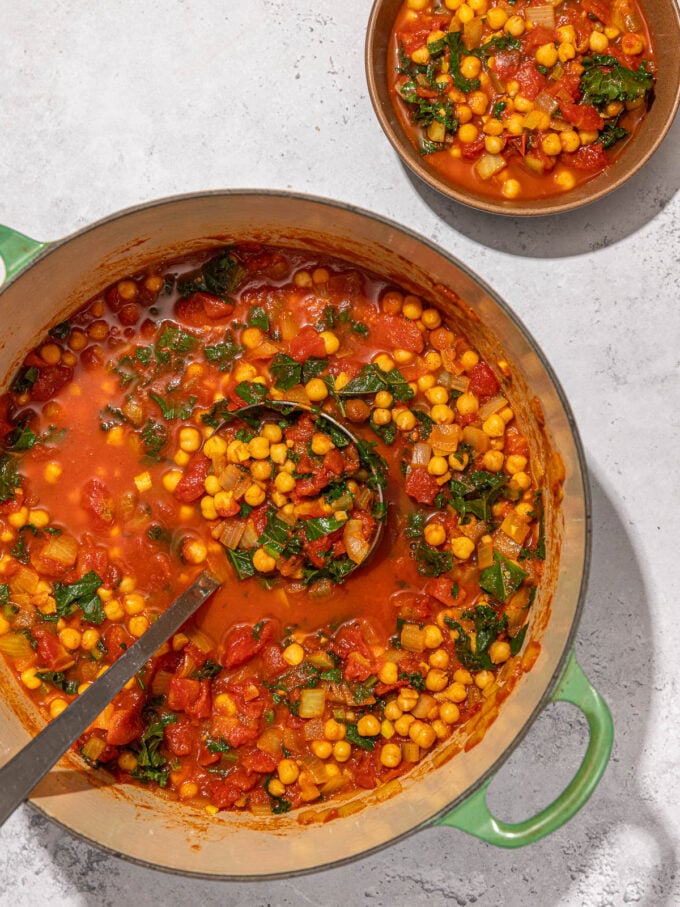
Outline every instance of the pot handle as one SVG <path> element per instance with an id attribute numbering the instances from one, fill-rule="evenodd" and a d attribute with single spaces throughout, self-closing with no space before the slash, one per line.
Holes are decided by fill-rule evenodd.
<path id="1" fill-rule="evenodd" d="M 9 280 L 42 251 L 49 244 L 36 241 L 10 228 L 0 224 L 0 256 L 5 266 L 5 280 Z"/>
<path id="2" fill-rule="evenodd" d="M 509 848 L 515 848 L 532 843 L 554 832 L 572 818 L 585 804 L 601 779 L 610 757 L 614 734 L 611 714 L 604 700 L 591 684 L 578 664 L 572 650 L 557 687 L 551 698 L 553 702 L 564 701 L 576 705 L 588 720 L 590 735 L 588 746 L 582 762 L 576 774 L 565 790 L 550 804 L 535 816 L 518 823 L 507 823 L 494 818 L 485 799 L 491 778 L 461 804 L 434 823 L 454 827 L 473 835 L 488 843 Z"/>

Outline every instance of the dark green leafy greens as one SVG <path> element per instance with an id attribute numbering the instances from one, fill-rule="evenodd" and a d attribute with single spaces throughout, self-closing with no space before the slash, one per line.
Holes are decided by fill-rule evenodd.
<path id="1" fill-rule="evenodd" d="M 159 716 L 154 715 L 154 719 L 148 724 L 140 739 L 139 748 L 136 753 L 137 759 L 137 766 L 131 775 L 144 783 L 154 782 L 163 787 L 167 786 L 170 771 L 167 758 L 161 753 L 160 749 L 164 736 L 164 731 L 166 726 L 177 721 L 177 716 L 174 712 Z"/>
<path id="2" fill-rule="evenodd" d="M 101 577 L 94 571 L 89 571 L 82 578 L 71 584 L 55 583 L 53 593 L 55 599 L 57 616 L 65 618 L 73 614 L 76 609 L 80 609 L 86 621 L 96 624 L 102 624 L 105 618 L 102 601 L 96 591 L 103 583 Z"/>
<path id="3" fill-rule="evenodd" d="M 644 61 L 636 71 L 625 67 L 613 56 L 596 54 L 582 60 L 584 70 L 580 82 L 582 97 L 581 103 L 601 107 L 615 101 L 637 101 L 653 88 L 654 77 Z"/>
<path id="4" fill-rule="evenodd" d="M 183 297 L 187 297 L 197 292 L 204 292 L 225 299 L 235 291 L 245 274 L 244 270 L 230 249 L 227 248 L 208 260 L 197 270 L 178 279 L 177 284 L 178 291 Z"/>
<path id="5" fill-rule="evenodd" d="M 519 565 L 495 551 L 493 565 L 481 571 L 479 582 L 481 588 L 499 602 L 504 603 L 521 584 L 528 574 Z"/>
<path id="6" fill-rule="evenodd" d="M 17 489 L 22 485 L 23 478 L 18 472 L 16 459 L 5 453 L 0 457 L 0 504 L 15 498 Z"/>

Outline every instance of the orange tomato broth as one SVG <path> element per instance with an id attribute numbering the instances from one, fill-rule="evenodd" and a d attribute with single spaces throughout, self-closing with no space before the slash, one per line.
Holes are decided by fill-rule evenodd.
<path id="1" fill-rule="evenodd" d="M 404 0 L 393 27 L 388 62 L 391 97 L 402 126 L 414 148 L 421 150 L 424 162 L 443 180 L 488 197 L 514 199 L 539 199 L 559 195 L 584 184 L 612 165 L 633 139 L 653 97 L 653 85 L 635 101 L 617 103 L 621 111 L 584 103 L 579 86 L 583 58 L 597 54 L 612 56 L 628 69 L 635 70 L 645 64 L 651 77 L 656 71 L 653 38 L 641 7 L 635 0 L 565 0 L 555 3 L 555 28 L 532 24 L 530 9 L 546 5 L 533 0 L 463 3 L 457 1 L 416 3 Z M 407 78 L 399 73 L 399 49 L 402 44 L 408 56 L 422 54 L 435 36 L 450 32 L 462 32 L 464 60 L 486 57 L 480 48 L 492 39 L 508 40 L 510 19 L 520 22 L 517 49 L 507 48 L 486 58 L 475 77 L 481 82 L 476 91 L 460 91 L 451 82 L 439 91 L 435 103 L 449 102 L 458 127 L 452 131 L 447 125 L 445 139 L 437 134 L 432 153 L 423 152 L 431 128 L 416 122 L 414 105 L 405 102 L 399 90 Z M 608 123 L 624 129 L 627 134 L 608 147 L 602 146 L 602 128 Z M 561 59 L 566 41 L 560 40 L 564 26 L 575 28 L 574 58 Z M 547 47 L 558 59 L 538 72 L 537 55 Z M 481 175 L 477 168 L 487 155 L 505 158 L 489 168 L 490 175 Z M 479 29 L 468 37 L 466 30 L 471 25 L 460 22 L 461 6 L 466 9 Z M 491 10 L 509 20 L 492 28 L 488 22 Z M 542 122 L 530 122 L 540 108 L 546 111 Z M 605 49 L 592 50 L 588 42 L 601 40 Z M 461 139 L 460 126 L 477 131 Z M 428 85 L 419 92 L 426 98 L 434 97 Z M 639 39 L 638 47 L 623 43 Z M 621 44 L 636 51 L 627 54 Z"/>
<path id="2" fill-rule="evenodd" d="M 330 258 L 314 260 L 306 253 L 243 244 L 212 256 L 234 266 L 235 283 L 222 293 L 177 289 L 178 283 L 204 273 L 206 258 L 167 264 L 116 283 L 51 332 L 26 358 L 0 408 L 4 449 L 0 463 L 0 651 L 48 718 L 57 716 L 207 566 L 224 586 L 115 699 L 75 747 L 90 764 L 105 764 L 125 783 L 141 783 L 209 809 L 245 809 L 264 816 L 374 787 L 400 775 L 475 714 L 502 666 L 519 652 L 530 605 L 543 568 L 540 497 L 527 446 L 502 389 L 507 376 L 481 360 L 464 337 L 447 328 L 436 308 L 373 275 Z M 314 404 L 344 421 L 384 457 L 388 470 L 385 536 L 371 561 L 340 583 L 310 584 L 258 575 L 238 580 L 218 539 L 222 518 L 206 518 L 207 474 L 219 475 L 227 460 L 205 457 L 199 445 L 213 433 L 215 410 L 241 408 L 240 382 L 267 386 L 269 396 Z M 281 390 L 274 385 L 272 365 L 286 355 L 296 368 L 317 360 L 332 392 L 318 400 L 309 381 Z M 341 394 L 366 375 L 383 382 L 379 393 Z M 480 477 L 489 501 L 480 516 L 477 490 L 452 485 L 472 476 Z M 241 514 L 262 527 L 272 500 Z M 293 492 L 275 507 L 304 510 L 305 498 Z M 199 449 L 182 450 L 186 428 L 197 429 Z M 76 584 L 95 573 L 95 589 L 78 599 Z M 229 339 L 233 360 L 217 363 L 214 352 Z M 149 423 L 166 430 L 159 450 Z"/>

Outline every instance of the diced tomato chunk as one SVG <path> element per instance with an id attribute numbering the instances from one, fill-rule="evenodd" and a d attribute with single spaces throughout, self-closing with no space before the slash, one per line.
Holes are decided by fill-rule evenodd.
<path id="1" fill-rule="evenodd" d="M 537 70 L 536 63 L 532 60 L 528 60 L 521 64 L 514 76 L 520 87 L 521 94 L 529 100 L 535 100 L 539 93 L 547 87 L 547 81 L 544 75 Z"/>
<path id="2" fill-rule="evenodd" d="M 209 459 L 199 450 L 191 458 L 185 469 L 184 473 L 175 488 L 174 493 L 176 499 L 183 503 L 192 503 L 205 493 L 205 481 L 211 464 Z"/>
<path id="3" fill-rule="evenodd" d="M 424 345 L 423 336 L 415 322 L 400 316 L 383 314 L 371 325 L 370 332 L 371 341 L 378 347 L 383 347 L 390 350 L 397 349 L 402 349 L 418 353 L 422 352 Z"/>
<path id="4" fill-rule="evenodd" d="M 39 369 L 38 377 L 31 387 L 31 396 L 34 400 L 43 402 L 51 400 L 62 388 L 72 380 L 73 374 L 73 368 L 61 364 L 48 366 Z"/>
<path id="5" fill-rule="evenodd" d="M 131 689 L 121 691 L 113 701 L 113 711 L 108 723 L 106 738 L 108 744 L 116 746 L 126 745 L 136 739 L 143 733 L 145 725 L 141 712 L 145 702 L 145 694 L 140 690 Z"/>
<path id="6" fill-rule="evenodd" d="M 429 580 L 425 588 L 428 594 L 447 607 L 455 607 L 461 605 L 465 597 L 465 590 L 458 589 L 455 598 L 453 594 L 453 584 L 451 579 L 442 576 Z"/>
<path id="7" fill-rule="evenodd" d="M 42 630 L 38 628 L 33 631 L 34 636 L 37 640 L 37 651 L 43 666 L 55 671 L 62 671 L 67 667 L 73 665 L 74 661 L 73 655 L 63 646 L 55 634 L 47 630 Z"/>
<path id="8" fill-rule="evenodd" d="M 273 755 L 258 749 L 242 757 L 241 763 L 248 773 L 253 772 L 264 774 L 273 772 L 277 768 L 278 760 Z"/>
<path id="9" fill-rule="evenodd" d="M 485 362 L 481 361 L 471 368 L 469 375 L 469 383 L 468 390 L 479 397 L 489 397 L 494 396 L 498 393 L 499 387 L 498 381 L 494 373 L 491 369 Z"/>
<path id="10" fill-rule="evenodd" d="M 200 733 L 200 728 L 192 723 L 189 719 L 183 716 L 178 716 L 177 721 L 166 725 L 164 729 L 164 735 L 167 746 L 171 753 L 176 756 L 183 756 L 190 755 L 195 749 L 199 739 Z"/>
<path id="11" fill-rule="evenodd" d="M 239 625 L 232 628 L 227 634 L 223 643 L 224 651 L 221 658 L 221 663 L 225 668 L 230 669 L 243 665 L 260 652 L 271 639 L 273 631 L 273 621 L 265 621 L 258 631 L 251 625 Z"/>
<path id="12" fill-rule="evenodd" d="M 597 142 L 590 145 L 584 146 L 578 149 L 575 153 L 562 155 L 562 160 L 577 170 L 591 172 L 596 172 L 603 169 L 608 165 L 608 161 L 606 153 L 601 144 Z"/>
<path id="13" fill-rule="evenodd" d="M 603 129 L 604 121 L 593 105 L 572 104 L 563 99 L 560 103 L 561 110 L 566 120 L 580 130 L 591 131 L 598 131 Z"/>
<path id="14" fill-rule="evenodd" d="M 121 656 L 134 642 L 134 638 L 122 624 L 110 624 L 104 632 L 102 637 L 104 646 L 108 655 L 108 659 L 111 663 Z"/>
<path id="15" fill-rule="evenodd" d="M 113 497 L 104 482 L 98 478 L 92 478 L 86 482 L 81 491 L 80 504 L 89 515 L 93 527 L 99 529 L 105 529 L 110 527 L 115 518 Z"/>
<path id="16" fill-rule="evenodd" d="M 233 313 L 234 305 L 230 302 L 213 295 L 205 293 L 196 293 L 193 297 L 199 299 L 203 306 L 206 316 L 212 320 L 216 320 L 227 317 Z"/>
<path id="17" fill-rule="evenodd" d="M 425 467 L 417 466 L 411 468 L 405 479 L 404 487 L 407 494 L 419 503 L 431 505 L 439 492 L 440 488 L 434 476 L 430 475 Z"/>
<path id="18" fill-rule="evenodd" d="M 305 326 L 301 330 L 295 337 L 287 341 L 284 346 L 284 350 L 290 357 L 299 362 L 304 362 L 311 358 L 323 358 L 327 355 L 323 339 L 312 326 Z"/>
<path id="19" fill-rule="evenodd" d="M 233 771 L 225 778 L 211 781 L 209 786 L 211 802 L 220 808 L 228 808 L 233 806 L 240 798 L 244 792 L 249 790 L 257 783 L 257 775 L 238 770 Z"/>

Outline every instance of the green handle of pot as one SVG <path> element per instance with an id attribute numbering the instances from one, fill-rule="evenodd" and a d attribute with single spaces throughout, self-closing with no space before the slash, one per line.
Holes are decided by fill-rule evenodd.
<path id="1" fill-rule="evenodd" d="M 601 779 L 610 757 L 614 734 L 611 714 L 605 702 L 589 681 L 578 664 L 572 651 L 552 698 L 553 702 L 564 701 L 576 705 L 588 720 L 590 735 L 589 743 L 583 760 L 575 776 L 565 790 L 554 801 L 535 816 L 518 823 L 506 823 L 495 818 L 489 810 L 485 797 L 491 778 L 460 805 L 438 820 L 436 824 L 454 827 L 473 835 L 488 843 L 508 848 L 520 847 L 534 842 L 554 832 L 572 818 L 585 804 Z"/>
<path id="2" fill-rule="evenodd" d="M 35 258 L 49 244 L 39 242 L 28 237 L 3 225 L 0 225 L 0 255 L 5 267 L 6 280 L 11 278 Z"/>

